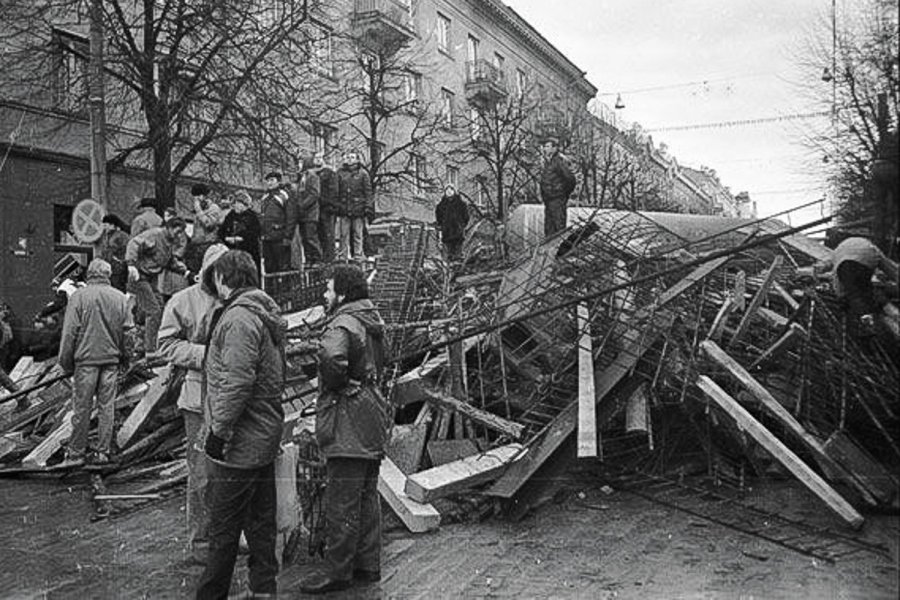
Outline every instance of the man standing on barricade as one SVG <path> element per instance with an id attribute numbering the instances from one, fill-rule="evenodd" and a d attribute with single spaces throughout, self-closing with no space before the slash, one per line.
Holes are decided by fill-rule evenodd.
<path id="1" fill-rule="evenodd" d="M 316 437 L 320 453 L 325 456 L 327 481 L 325 495 L 326 542 L 324 570 L 302 580 L 300 590 L 307 593 L 320 593 L 348 588 L 355 583 L 370 583 L 380 581 L 381 512 L 377 486 L 379 468 L 393 423 L 393 411 L 380 393 L 379 383 L 383 367 L 384 343 L 384 322 L 368 295 L 368 286 L 363 272 L 358 267 L 341 265 L 335 267 L 324 294 L 330 316 L 321 339 L 319 353 L 319 396 L 316 408 Z"/>

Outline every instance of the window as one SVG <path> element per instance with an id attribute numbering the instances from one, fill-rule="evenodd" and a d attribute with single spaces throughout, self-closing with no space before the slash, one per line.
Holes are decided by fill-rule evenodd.
<path id="1" fill-rule="evenodd" d="M 424 195 L 426 191 L 426 182 L 427 178 L 426 167 L 426 162 L 424 157 L 418 154 L 412 154 L 411 157 L 414 177 L 413 184 L 415 195 Z"/>
<path id="2" fill-rule="evenodd" d="M 478 207 L 484 209 L 487 205 L 488 198 L 489 196 L 487 190 L 487 182 L 484 176 L 477 176 L 475 182 L 476 192 L 475 203 Z"/>
<path id="3" fill-rule="evenodd" d="M 410 71 L 405 74 L 404 79 L 404 102 L 416 102 L 420 100 L 422 96 L 422 83 L 423 79 L 421 73 L 414 72 Z"/>
<path id="4" fill-rule="evenodd" d="M 446 172 L 446 183 L 453 186 L 458 192 L 459 189 L 459 177 L 460 169 L 457 167 L 452 165 L 448 165 Z"/>
<path id="5" fill-rule="evenodd" d="M 520 97 L 524 96 L 525 92 L 527 88 L 527 77 L 525 72 L 521 69 L 516 69 L 516 89 L 517 93 Z"/>
<path id="6" fill-rule="evenodd" d="M 317 29 L 313 34 L 309 49 L 310 61 L 313 68 L 320 73 L 329 77 L 333 77 L 332 42 L 332 35 L 330 31 L 325 29 Z"/>
<path id="7" fill-rule="evenodd" d="M 438 48 L 445 53 L 450 54 L 451 52 L 451 19 L 440 13 L 437 13 L 437 36 Z"/>
<path id="8" fill-rule="evenodd" d="M 479 39 L 474 36 L 470 34 L 467 41 L 467 60 L 470 62 L 474 62 L 478 60 L 479 56 L 479 49 L 480 43 Z"/>
<path id="9" fill-rule="evenodd" d="M 451 90 L 443 89 L 441 91 L 441 99 L 440 118 L 441 124 L 450 129 L 453 125 L 454 99 L 454 94 Z"/>
<path id="10" fill-rule="evenodd" d="M 88 45 L 85 39 L 75 37 L 61 32 L 55 32 L 54 44 L 57 55 L 57 66 L 55 86 L 55 104 L 62 110 L 78 113 L 85 112 L 87 108 L 88 91 L 87 86 L 87 65 Z"/>
<path id="11" fill-rule="evenodd" d="M 329 155 L 333 148 L 334 132 L 334 128 L 320 123 L 314 123 L 313 125 L 311 138 L 314 151 L 316 154 L 320 154 L 324 157 Z"/>
<path id="12" fill-rule="evenodd" d="M 482 137 L 482 114 L 475 108 L 470 108 L 469 115 L 471 140 L 474 142 L 480 141 Z"/>
<path id="13" fill-rule="evenodd" d="M 493 64 L 499 71 L 503 71 L 505 61 L 505 57 L 499 53 L 495 52 L 493 56 Z"/>

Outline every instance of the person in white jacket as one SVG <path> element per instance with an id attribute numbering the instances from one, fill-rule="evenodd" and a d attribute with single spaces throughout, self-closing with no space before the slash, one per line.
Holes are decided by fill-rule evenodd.
<path id="1" fill-rule="evenodd" d="M 186 458 L 188 469 L 188 483 L 186 493 L 186 512 L 189 531 L 190 559 L 197 564 L 205 564 L 208 547 L 208 515 L 204 496 L 207 482 L 205 461 L 203 447 L 206 429 L 202 405 L 203 381 L 203 362 L 212 314 L 221 305 L 213 290 L 205 286 L 203 274 L 228 248 L 223 244 L 214 244 L 207 249 L 204 255 L 198 282 L 174 294 L 165 306 L 158 334 L 158 352 L 170 362 L 173 369 L 184 369 L 185 377 L 177 403 L 184 420 L 186 436 Z"/>

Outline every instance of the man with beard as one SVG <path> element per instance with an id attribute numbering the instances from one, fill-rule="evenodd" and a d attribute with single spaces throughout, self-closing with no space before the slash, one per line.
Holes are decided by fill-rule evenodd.
<path id="1" fill-rule="evenodd" d="M 326 461 L 325 521 L 326 526 L 325 569 L 302 580 L 300 590 L 307 593 L 323 593 L 347 588 L 356 583 L 380 582 L 381 511 L 377 487 L 379 468 L 393 423 L 393 412 L 379 391 L 384 351 L 384 322 L 368 296 L 368 286 L 363 272 L 357 266 L 336 266 L 328 282 L 325 298 L 330 317 L 320 341 L 318 356 L 320 393 L 316 407 L 316 441 Z"/>

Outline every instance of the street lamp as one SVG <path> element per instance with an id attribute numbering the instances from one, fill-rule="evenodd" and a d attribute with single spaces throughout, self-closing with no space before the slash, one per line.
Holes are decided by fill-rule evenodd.
<path id="1" fill-rule="evenodd" d="M 621 94 L 618 94 L 617 97 L 614 107 L 616 109 L 624 109 L 625 107 Z"/>

